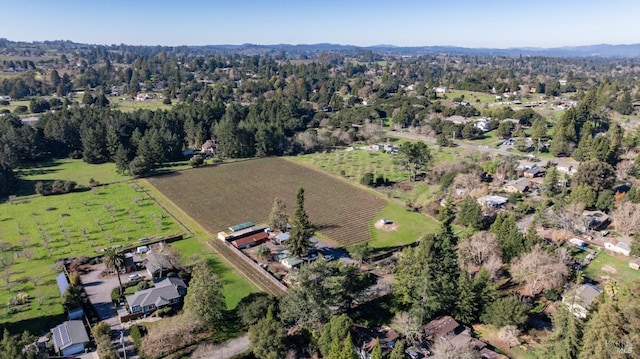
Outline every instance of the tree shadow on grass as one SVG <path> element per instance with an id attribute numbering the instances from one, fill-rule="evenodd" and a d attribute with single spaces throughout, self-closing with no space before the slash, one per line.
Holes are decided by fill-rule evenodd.
<path id="1" fill-rule="evenodd" d="M 40 335 L 46 333 L 52 328 L 66 320 L 64 313 L 56 315 L 45 315 L 35 318 L 31 318 L 9 323 L 3 323 L 1 326 L 9 330 L 10 333 L 15 334 L 19 334 L 26 330 L 35 335 Z"/>
<path id="2" fill-rule="evenodd" d="M 230 269 L 223 264 L 218 258 L 214 257 L 210 257 L 206 259 L 206 263 L 209 268 L 215 273 L 218 275 L 218 279 L 220 280 L 223 285 L 229 283 L 229 281 L 222 278 L 226 273 L 230 271 Z"/>

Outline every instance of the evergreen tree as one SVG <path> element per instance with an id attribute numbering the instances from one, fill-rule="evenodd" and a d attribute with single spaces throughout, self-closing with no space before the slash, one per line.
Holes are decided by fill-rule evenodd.
<path id="1" fill-rule="evenodd" d="M 352 338 L 351 334 L 350 332 L 344 342 L 342 350 L 340 355 L 340 359 L 359 359 L 358 355 L 356 354 L 355 349 Z"/>
<path id="2" fill-rule="evenodd" d="M 194 267 L 191 280 L 189 283 L 189 289 L 184 301 L 184 310 L 192 313 L 203 320 L 204 324 L 213 332 L 220 330 L 220 321 L 226 308 L 226 304 L 224 296 L 222 292 L 222 285 L 216 275 L 208 265 L 203 263 L 199 263 Z"/>
<path id="3" fill-rule="evenodd" d="M 389 359 L 404 359 L 405 357 L 405 346 L 403 341 L 398 340 L 390 354 Z"/>
<path id="4" fill-rule="evenodd" d="M 467 196 L 460 204 L 459 208 L 458 217 L 458 221 L 461 225 L 469 227 L 475 230 L 481 229 L 482 225 L 482 209 L 479 203 L 471 196 Z"/>
<path id="5" fill-rule="evenodd" d="M 510 262 L 512 258 L 516 257 L 525 251 L 524 243 L 522 234 L 518 230 L 516 223 L 515 216 L 513 213 L 504 212 L 500 212 L 495 221 L 490 228 L 490 231 L 495 234 L 497 238 L 503 253 L 503 258 L 504 262 Z"/>
<path id="6" fill-rule="evenodd" d="M 268 223 L 269 227 L 273 230 L 279 230 L 286 231 L 288 222 L 288 216 L 286 212 L 286 205 L 283 200 L 279 198 L 275 198 L 272 207 L 269 217 Z"/>
<path id="7" fill-rule="evenodd" d="M 322 355 L 325 356 L 329 355 L 332 345 L 335 341 L 340 342 L 345 340 L 354 322 L 345 313 L 331 318 L 329 322 L 324 325 L 321 331 L 320 336 L 318 339 L 318 346 Z"/>
<path id="8" fill-rule="evenodd" d="M 297 205 L 293 216 L 291 220 L 291 224 L 292 228 L 290 237 L 288 241 L 289 243 L 289 250 L 292 255 L 300 257 L 307 255 L 309 249 L 312 245 L 310 239 L 315 232 L 315 228 L 310 222 L 304 208 L 304 188 L 299 188 L 297 192 Z"/>
<path id="9" fill-rule="evenodd" d="M 257 358 L 274 359 L 278 359 L 284 357 L 286 350 L 284 343 L 284 339 L 286 338 L 286 333 L 284 328 L 280 322 L 274 318 L 273 309 L 272 305 L 268 310 L 266 317 L 258 321 L 255 325 L 251 326 L 249 330 L 250 340 L 250 347 L 252 351 Z"/>
<path id="10" fill-rule="evenodd" d="M 559 174 L 556 166 L 551 166 L 547 169 L 542 185 L 542 193 L 548 197 L 552 197 L 560 192 L 558 186 Z"/>
<path id="11" fill-rule="evenodd" d="M 459 274 L 458 285 L 458 292 L 459 294 L 456 302 L 455 318 L 460 321 L 467 324 L 474 322 L 477 318 L 478 310 L 478 299 L 472 283 L 467 272 L 462 272 Z"/>
<path id="12" fill-rule="evenodd" d="M 21 357 L 20 352 L 18 348 L 18 344 L 15 339 L 14 339 L 5 327 L 3 334 L 2 340 L 0 343 L 0 359 L 16 359 Z"/>
<path id="13" fill-rule="evenodd" d="M 546 344 L 544 348 L 544 357 L 552 359 L 577 359 L 579 351 L 582 332 L 580 320 L 573 315 L 564 305 L 560 305 L 557 310 L 552 320 L 553 326 L 553 330 L 547 334 L 546 340 Z"/>
<path id="14" fill-rule="evenodd" d="M 381 346 L 379 341 L 376 341 L 376 344 L 372 350 L 371 355 L 371 359 L 383 359 Z"/>
<path id="15" fill-rule="evenodd" d="M 477 311 L 475 314 L 476 319 L 480 318 L 482 314 L 484 314 L 496 299 L 497 295 L 497 287 L 495 283 L 491 278 L 489 272 L 483 267 L 476 275 L 473 280 L 473 290 L 477 301 L 476 306 Z"/>

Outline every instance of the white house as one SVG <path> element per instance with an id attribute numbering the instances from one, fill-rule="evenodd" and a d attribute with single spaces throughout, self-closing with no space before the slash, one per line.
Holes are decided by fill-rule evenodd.
<path id="1" fill-rule="evenodd" d="M 607 240 L 604 244 L 604 248 L 615 253 L 621 254 L 629 257 L 631 251 L 630 244 L 622 238 L 613 238 Z"/>
<path id="2" fill-rule="evenodd" d="M 481 118 L 475 121 L 474 120 L 473 126 L 483 132 L 488 132 L 490 129 L 490 119 L 488 118 Z"/>
<path id="3" fill-rule="evenodd" d="M 500 196 L 493 195 L 489 195 L 487 196 L 479 197 L 477 200 L 478 203 L 483 206 L 488 207 L 496 208 L 501 206 L 507 203 L 508 199 L 504 197 Z"/>

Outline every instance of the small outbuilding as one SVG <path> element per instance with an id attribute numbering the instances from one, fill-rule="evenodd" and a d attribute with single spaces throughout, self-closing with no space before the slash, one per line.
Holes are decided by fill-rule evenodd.
<path id="1" fill-rule="evenodd" d="M 66 357 L 84 352 L 86 347 L 89 342 L 89 338 L 86 330 L 83 321 L 79 320 L 69 320 L 57 326 L 51 330 L 53 337 L 55 351 L 61 356 Z"/>

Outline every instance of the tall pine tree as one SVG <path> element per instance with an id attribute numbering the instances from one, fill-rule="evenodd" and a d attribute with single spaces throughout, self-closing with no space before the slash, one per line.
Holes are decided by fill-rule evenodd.
<path id="1" fill-rule="evenodd" d="M 291 235 L 288 241 L 289 243 L 289 250 L 292 255 L 300 257 L 307 255 L 309 249 L 312 245 L 310 239 L 315 232 L 315 229 L 309 220 L 304 208 L 304 188 L 299 188 L 297 192 L 297 205 L 293 216 L 290 223 L 292 227 Z"/>

